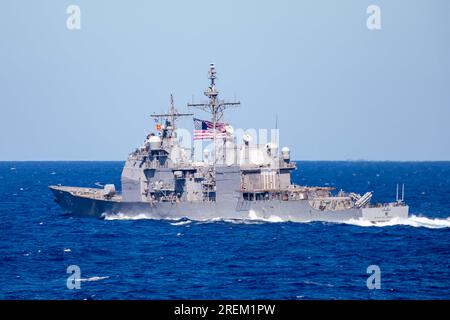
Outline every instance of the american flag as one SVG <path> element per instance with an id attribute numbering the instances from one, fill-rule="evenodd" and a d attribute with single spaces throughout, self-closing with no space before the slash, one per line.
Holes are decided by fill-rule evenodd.
<path id="1" fill-rule="evenodd" d="M 194 140 L 205 140 L 214 139 L 213 126 L 213 122 L 194 118 Z M 226 137 L 226 133 L 225 126 L 228 124 L 216 122 L 216 139 L 224 138 Z"/>

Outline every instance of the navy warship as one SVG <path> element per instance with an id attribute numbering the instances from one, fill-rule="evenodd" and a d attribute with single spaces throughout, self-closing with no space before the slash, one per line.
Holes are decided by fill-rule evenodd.
<path id="1" fill-rule="evenodd" d="M 175 108 L 172 96 L 167 113 L 150 115 L 155 119 L 157 132 L 148 134 L 143 145 L 133 151 L 125 162 L 121 177 L 121 192 L 117 191 L 112 183 L 97 188 L 54 185 L 49 186 L 56 201 L 64 211 L 74 215 L 101 217 L 118 215 L 137 216 L 144 214 L 147 218 L 176 220 L 185 218 L 193 220 L 238 219 L 303 222 L 316 221 L 339 222 L 355 219 L 367 220 L 375 223 L 388 221 L 394 218 L 407 218 L 409 208 L 404 201 L 404 186 L 400 196 L 398 184 L 396 200 L 390 203 L 371 204 L 372 191 L 361 195 L 353 192 L 335 191 L 330 187 L 296 185 L 291 180 L 291 174 L 297 167 L 295 162 L 291 160 L 290 149 L 285 147 L 280 150 L 275 142 L 260 144 L 253 142 L 251 135 L 243 134 L 241 141 L 237 141 L 233 127 L 223 121 L 224 112 L 228 107 L 239 106 L 241 102 L 229 102 L 219 99 L 219 92 L 216 87 L 216 68 L 212 63 L 208 70 L 209 85 L 204 93 L 208 99 L 203 103 L 188 103 L 188 108 L 197 108 L 210 114 L 211 121 L 195 119 L 194 138 L 213 141 L 212 155 L 205 150 L 200 160 L 193 159 L 194 151 L 183 146 L 177 132 L 177 122 L 180 117 L 192 117 L 193 113 L 179 113 Z"/>

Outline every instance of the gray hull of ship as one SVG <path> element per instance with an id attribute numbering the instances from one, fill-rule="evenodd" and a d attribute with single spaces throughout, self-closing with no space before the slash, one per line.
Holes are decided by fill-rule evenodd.
<path id="1" fill-rule="evenodd" d="M 408 206 L 387 206 L 379 208 L 355 208 L 334 211 L 328 210 L 323 211 L 312 208 L 307 200 L 287 201 L 272 200 L 260 201 L 253 201 L 237 200 L 233 202 L 160 202 L 153 204 L 146 202 L 128 202 L 107 200 L 78 196 L 66 191 L 51 189 L 55 197 L 55 201 L 62 207 L 65 212 L 75 215 L 101 218 L 105 215 L 114 215 L 121 214 L 131 217 L 144 214 L 147 218 L 160 219 L 179 219 L 184 218 L 200 221 L 218 219 L 256 219 L 274 221 L 282 221 L 303 222 L 316 221 L 339 222 L 355 219 L 362 219 L 377 222 L 387 221 L 393 218 L 408 218 Z"/>

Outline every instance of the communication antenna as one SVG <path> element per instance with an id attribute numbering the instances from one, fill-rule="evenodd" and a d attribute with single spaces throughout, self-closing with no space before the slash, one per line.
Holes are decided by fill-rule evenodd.
<path id="1" fill-rule="evenodd" d="M 280 144 L 279 142 L 278 131 L 278 115 L 276 112 L 275 121 L 275 143 Z M 281 173 L 280 166 L 279 154 L 276 155 L 277 159 L 277 177 L 278 177 L 276 181 L 278 182 L 278 189 L 280 186 L 280 181 L 279 177 Z M 278 154 L 278 151 L 277 152 Z"/>
<path id="2" fill-rule="evenodd" d="M 276 114 L 275 117 L 275 140 L 274 144 L 275 143 L 279 144 L 278 129 L 278 114 Z"/>
<path id="3" fill-rule="evenodd" d="M 168 113 L 152 114 L 151 117 L 154 118 L 158 119 L 159 124 L 164 122 L 164 120 L 168 120 L 170 124 L 170 128 L 166 128 L 162 129 L 167 132 L 167 136 L 169 138 L 173 138 L 173 132 L 175 132 L 176 128 L 176 121 L 181 117 L 189 116 L 193 116 L 193 114 L 191 113 L 179 113 L 175 108 L 173 96 L 173 94 L 170 94 L 170 100 Z M 163 134 L 163 138 L 165 138 L 166 134 Z"/>
<path id="4" fill-rule="evenodd" d="M 404 194 L 405 190 L 404 188 L 404 184 L 402 184 L 401 194 L 399 194 L 399 184 L 397 184 L 396 189 L 396 201 L 399 202 L 404 202 Z"/>
<path id="5" fill-rule="evenodd" d="M 210 79 L 210 84 L 208 88 L 204 92 L 205 96 L 208 97 L 208 101 L 203 103 L 188 103 L 187 106 L 199 109 L 210 114 L 211 114 L 211 121 L 213 124 L 213 132 L 214 148 L 213 155 L 214 159 L 213 166 L 214 173 L 215 173 L 216 155 L 216 125 L 218 121 L 220 121 L 223 116 L 225 110 L 230 107 L 235 107 L 240 106 L 240 101 L 232 102 L 226 102 L 223 100 L 219 100 L 218 97 L 219 91 L 215 88 L 216 75 L 216 71 L 214 63 L 211 63 L 209 68 L 208 75 L 208 79 Z"/>

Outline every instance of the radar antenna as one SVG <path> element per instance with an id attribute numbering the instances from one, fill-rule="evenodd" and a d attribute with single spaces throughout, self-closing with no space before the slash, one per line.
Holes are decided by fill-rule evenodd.
<path id="1" fill-rule="evenodd" d="M 211 114 L 211 118 L 213 125 L 214 154 L 214 172 L 215 174 L 216 154 L 216 126 L 217 122 L 221 120 L 223 116 L 225 110 L 230 107 L 236 107 L 240 106 L 240 101 L 231 102 L 227 102 L 223 100 L 219 100 L 218 97 L 219 92 L 215 86 L 216 75 L 216 71 L 214 63 L 211 63 L 209 68 L 208 75 L 208 79 L 210 79 L 210 83 L 209 87 L 205 90 L 204 94 L 208 97 L 209 101 L 202 103 L 188 103 L 186 106 L 196 108 Z"/>
<path id="2" fill-rule="evenodd" d="M 158 119 L 158 123 L 164 123 L 164 128 L 161 130 L 163 131 L 162 138 L 175 138 L 173 133 L 175 132 L 176 128 L 176 122 L 180 117 L 189 116 L 193 116 L 193 113 L 179 113 L 175 108 L 173 94 L 170 94 L 170 100 L 169 109 L 167 114 L 157 114 L 153 113 L 150 117 Z"/>

